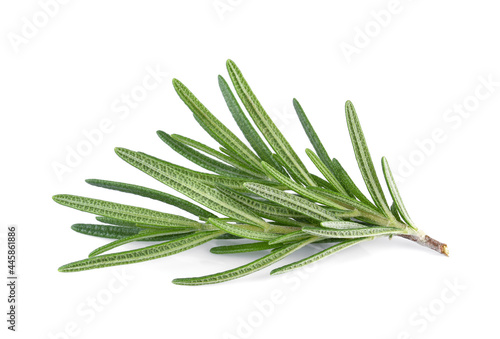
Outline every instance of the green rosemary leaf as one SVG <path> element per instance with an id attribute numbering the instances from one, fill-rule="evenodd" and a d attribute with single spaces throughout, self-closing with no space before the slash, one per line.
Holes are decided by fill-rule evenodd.
<path id="1" fill-rule="evenodd" d="M 390 168 L 389 164 L 386 158 L 384 156 L 382 159 L 382 165 L 385 178 L 388 187 L 393 200 L 398 212 L 401 217 L 408 225 L 414 229 L 417 229 L 410 217 L 403 202 L 398 189 Z"/>
<path id="2" fill-rule="evenodd" d="M 341 212 L 335 212 L 335 215 L 339 218 L 353 218 L 357 217 L 362 216 L 362 213 L 359 211 L 355 209 L 353 210 L 348 210 Z"/>
<path id="3" fill-rule="evenodd" d="M 95 179 L 87 179 L 86 182 L 94 186 L 115 190 L 123 192 L 130 193 L 163 202 L 167 204 L 175 206 L 196 216 L 207 218 L 216 217 L 214 214 L 190 202 L 170 194 L 156 190 L 136 185 L 118 182 Z"/>
<path id="4" fill-rule="evenodd" d="M 265 179 L 268 177 L 264 174 L 263 170 L 257 171 L 253 169 L 245 163 L 231 157 L 202 143 L 192 139 L 176 134 L 172 134 L 171 137 L 176 140 L 186 145 L 203 152 L 220 160 L 228 164 L 233 166 L 238 169 L 252 176 L 261 178 Z"/>
<path id="5" fill-rule="evenodd" d="M 141 225 L 137 227 L 137 223 L 130 222 L 118 219 L 100 216 L 96 216 L 96 220 L 110 225 L 95 224 L 97 226 L 108 227 L 116 227 L 125 229 L 128 228 L 137 230 L 137 232 L 149 230 L 157 232 L 161 230 L 158 227 Z M 156 241 L 165 240 L 169 240 L 172 238 L 169 236 L 164 236 Z M 200 229 L 206 228 L 206 224 L 200 224 Z M 161 231 L 165 230 L 162 227 Z M 169 228 L 170 231 L 174 228 Z M 86 223 L 81 225 L 87 225 Z M 127 235 L 132 235 L 131 233 Z"/>
<path id="6" fill-rule="evenodd" d="M 138 227 L 144 226 L 167 227 L 177 227 L 200 228 L 201 224 L 196 221 L 180 216 L 161 212 L 138 207 L 110 202 L 96 199 L 70 195 L 57 195 L 52 198 L 59 204 L 83 211 L 98 215 L 125 220 L 136 223 Z"/>
<path id="7" fill-rule="evenodd" d="M 85 224 L 79 223 L 71 226 L 71 229 L 79 233 L 103 238 L 118 239 L 138 234 L 142 229 L 137 227 L 118 226 L 97 224 Z"/>
<path id="8" fill-rule="evenodd" d="M 345 107 L 347 123 L 351 140 L 357 161 L 366 185 L 375 203 L 383 212 L 388 218 L 394 218 L 387 203 L 379 181 L 365 140 L 363 132 L 360 125 L 359 120 L 353 105 L 350 101 L 347 101 Z"/>
<path id="9" fill-rule="evenodd" d="M 138 249 L 115 253 L 97 256 L 74 262 L 64 265 L 59 268 L 59 272 L 73 272 L 93 269 L 112 266 L 128 264 L 140 262 L 159 258 L 176 254 L 200 245 L 209 241 L 225 233 L 221 231 L 211 231 L 209 232 L 198 232 L 194 234 L 185 236 L 165 243 L 157 244 Z"/>
<path id="10" fill-rule="evenodd" d="M 304 197 L 323 204 L 339 209 L 344 209 L 346 208 L 334 202 L 330 199 L 325 198 L 323 195 L 318 194 L 312 190 L 308 189 L 284 176 L 266 163 L 263 161 L 263 167 L 268 174 L 272 177 L 286 186 L 290 189 L 298 193 Z"/>
<path id="11" fill-rule="evenodd" d="M 262 227 L 267 228 L 268 224 L 252 212 L 237 203 L 229 197 L 194 178 L 190 174 L 190 172 L 176 166 L 172 166 L 168 163 L 163 161 L 158 161 L 142 154 L 125 149 L 117 148 L 116 153 L 124 160 L 130 164 L 163 183 L 199 203 L 209 208 L 222 214 L 240 221 Z"/>
<path id="12" fill-rule="evenodd" d="M 243 76 L 241 72 L 233 61 L 227 60 L 227 67 L 230 77 L 238 95 L 255 123 L 276 153 L 280 155 L 296 175 L 302 179 L 301 181 L 305 182 L 310 185 L 315 186 L 315 183 L 310 176 L 303 163 L 263 108 Z"/>
<path id="13" fill-rule="evenodd" d="M 237 124 L 247 140 L 261 159 L 269 163 L 278 170 L 284 173 L 283 169 L 273 158 L 271 152 L 252 125 L 244 113 L 227 83 L 223 77 L 219 75 L 218 78 L 219 86 L 225 100 L 228 108 Z"/>
<path id="14" fill-rule="evenodd" d="M 247 159 L 245 159 L 236 152 L 230 149 L 223 146 L 220 146 L 219 149 L 222 153 L 228 156 L 233 159 L 243 163 L 255 170 L 257 171 L 261 171 L 263 172 L 262 168 L 257 168 L 259 169 L 254 168 L 252 164 L 249 163 Z"/>
<path id="15" fill-rule="evenodd" d="M 328 220 L 337 220 L 335 213 L 323 208 L 316 204 L 308 200 L 298 196 L 270 187 L 261 184 L 253 183 L 246 183 L 245 185 L 250 191 L 267 199 L 275 202 L 290 209 L 294 210 L 302 214 L 315 220 L 323 221 Z"/>
<path id="16" fill-rule="evenodd" d="M 399 213 L 398 209 L 394 202 L 391 205 L 391 211 L 392 213 L 399 222 L 404 223 L 404 222 L 401 217 Z"/>
<path id="17" fill-rule="evenodd" d="M 242 238 L 231 234 L 225 233 L 223 234 L 216 238 L 216 239 L 231 240 L 238 239 L 242 239 Z"/>
<path id="18" fill-rule="evenodd" d="M 266 233 L 262 231 L 263 230 L 253 225 L 237 224 L 230 224 L 226 222 L 216 219 L 212 218 L 208 221 L 213 225 L 227 233 L 235 235 L 244 238 L 261 241 L 269 241 L 280 236 L 272 233 Z"/>
<path id="19" fill-rule="evenodd" d="M 310 175 L 316 183 L 318 187 L 324 188 L 335 191 L 335 189 L 329 182 L 318 176 L 312 173 L 310 173 Z M 309 187 L 311 187 L 310 185 Z"/>
<path id="20" fill-rule="evenodd" d="M 253 167 L 260 169 L 260 161 L 258 157 L 235 135 L 211 113 L 209 111 L 194 95 L 189 89 L 178 80 L 174 78 L 173 84 L 176 91 L 179 96 L 190 109 L 205 125 L 209 129 L 215 134 L 217 134 L 223 142 L 223 146 L 232 150 L 240 155 L 250 163 L 251 163 Z"/>
<path id="21" fill-rule="evenodd" d="M 142 231 L 146 231 L 144 228 L 123 226 L 119 226 L 96 224 L 75 224 L 70 227 L 76 232 L 88 235 L 104 238 L 115 239 L 119 239 L 135 235 Z M 175 234 L 171 235 L 158 236 L 151 238 L 145 238 L 141 241 L 163 241 L 172 240 L 180 236 Z M 147 229 L 147 231 L 153 231 L 158 232 L 158 229 Z"/>
<path id="22" fill-rule="evenodd" d="M 332 165 L 337 176 L 349 195 L 354 198 L 358 198 L 362 202 L 368 205 L 377 210 L 380 209 L 372 203 L 361 191 L 355 184 L 337 159 L 333 158 L 332 161 Z"/>
<path id="23" fill-rule="evenodd" d="M 107 217 L 100 216 L 96 216 L 95 219 L 103 223 L 119 226 L 132 227 L 137 227 L 137 223 L 127 221 L 119 219 Z"/>
<path id="24" fill-rule="evenodd" d="M 217 142 L 221 145 L 226 145 L 226 143 L 224 139 L 214 131 L 210 128 L 203 118 L 196 114 L 192 114 L 194 118 L 200 126 Z M 251 167 L 253 167 L 248 162 L 244 162 Z"/>
<path id="25" fill-rule="evenodd" d="M 323 175 L 327 180 L 335 189 L 336 191 L 341 192 L 346 194 L 345 190 L 328 167 L 326 165 L 312 150 L 308 149 L 306 149 L 306 153 L 309 157 L 310 159 L 316 167 Z"/>
<path id="26" fill-rule="evenodd" d="M 316 236 L 334 238 L 360 238 L 374 236 L 394 234 L 400 234 L 405 233 L 398 229 L 390 227 L 372 227 L 353 229 L 345 229 L 341 230 L 331 229 L 316 227 L 304 227 L 302 230 L 305 232 Z"/>
<path id="27" fill-rule="evenodd" d="M 280 244 L 289 242 L 293 242 L 300 241 L 306 239 L 310 237 L 310 235 L 305 233 L 300 230 L 290 233 L 286 234 L 269 241 L 268 244 L 271 245 Z"/>
<path id="28" fill-rule="evenodd" d="M 372 240 L 374 237 L 369 237 L 367 238 L 362 238 L 344 241 L 336 244 L 326 249 L 308 257 L 298 261 L 283 266 L 275 269 L 271 271 L 271 275 L 276 275 L 285 273 L 297 268 L 307 265 L 322 259 L 330 255 L 352 246 L 364 241 Z"/>
<path id="29" fill-rule="evenodd" d="M 282 247 L 265 256 L 250 263 L 233 269 L 218 273 L 201 277 L 187 278 L 179 278 L 172 281 L 174 284 L 183 285 L 200 285 L 220 283 L 242 277 L 262 269 L 280 260 L 299 249 L 318 239 L 315 237 L 311 237 L 311 238 Z"/>
<path id="30" fill-rule="evenodd" d="M 146 231 L 133 235 L 119 239 L 100 247 L 96 249 L 89 254 L 89 257 L 93 257 L 125 244 L 130 243 L 136 241 L 152 240 L 154 241 L 156 237 L 167 235 L 177 235 L 181 234 L 184 235 L 187 233 L 193 233 L 190 231 L 186 231 L 186 229 L 178 229 L 174 230 L 167 232 Z"/>
<path id="31" fill-rule="evenodd" d="M 299 218 L 294 219 L 286 218 L 281 217 L 273 215 L 266 217 L 262 215 L 264 218 L 272 220 L 270 223 L 272 225 L 279 225 L 293 227 L 298 227 L 298 228 L 311 225 L 311 223 L 316 224 L 316 221 L 311 219 L 309 220 L 305 220 L 303 215 Z"/>
<path id="32" fill-rule="evenodd" d="M 327 163 L 326 159 L 330 159 L 327 152 L 317 134 L 304 111 L 301 106 L 297 99 L 293 98 L 293 104 L 294 108 L 305 132 L 314 148 L 318 154 L 320 158 L 326 163 Z"/>
<path id="33" fill-rule="evenodd" d="M 172 149 L 192 162 L 212 172 L 218 173 L 218 174 L 236 177 L 253 177 L 248 175 L 248 173 L 244 172 L 233 167 L 211 158 L 206 156 L 199 152 L 193 149 L 174 139 L 168 134 L 162 131 L 157 131 L 157 135 L 159 136 L 161 140 L 171 147 Z"/>
<path id="34" fill-rule="evenodd" d="M 273 157 L 285 170 L 285 174 L 281 173 L 285 176 L 291 177 L 294 182 L 300 183 L 304 185 L 308 185 L 307 184 L 297 173 L 297 172 L 292 169 L 289 164 L 287 164 L 284 160 L 279 154 L 273 153 Z"/>
<path id="35" fill-rule="evenodd" d="M 293 101 L 293 105 L 301 123 L 305 132 L 314 148 L 317 154 L 317 156 L 320 160 L 319 163 L 322 163 L 328 173 L 328 177 L 322 170 L 322 173 L 327 179 L 339 192 L 346 193 L 345 189 L 340 183 L 336 176 L 333 166 L 331 163 L 331 159 L 328 154 L 317 134 L 304 111 L 299 103 L 294 97 Z M 315 165 L 319 168 L 315 162 Z"/>
<path id="36" fill-rule="evenodd" d="M 235 191 L 224 187 L 218 187 L 217 189 L 237 201 L 243 204 L 257 214 L 263 217 L 268 217 L 271 219 L 276 216 L 286 218 L 299 218 L 304 216 L 302 214 L 288 208 L 266 202 L 259 201 Z"/>
<path id="37" fill-rule="evenodd" d="M 271 245 L 266 242 L 255 242 L 253 243 L 243 244 L 223 246 L 219 246 L 211 248 L 209 252 L 216 254 L 225 254 L 242 253 L 258 251 L 266 250 L 275 248 L 283 246 L 282 244 Z"/>
<path id="38" fill-rule="evenodd" d="M 374 209 L 370 206 L 356 200 L 335 192 L 321 188 L 317 187 L 308 187 L 308 189 L 317 193 L 323 195 L 324 198 L 329 199 L 342 206 L 351 210 L 355 209 L 363 212 L 367 214 L 375 216 L 378 218 L 377 220 L 383 219 L 386 220 L 385 216 L 378 211 L 378 209 Z"/>
<path id="39" fill-rule="evenodd" d="M 369 227 L 363 225 L 356 222 L 344 221 L 328 221 L 320 223 L 322 224 L 320 225 L 327 228 L 342 229 L 356 229 L 360 228 Z"/>
<path id="40" fill-rule="evenodd" d="M 135 152 L 142 156 L 151 159 L 155 162 L 162 163 L 169 167 L 179 170 L 182 174 L 184 176 L 190 179 L 201 182 L 212 187 L 216 187 L 221 185 L 238 191 L 246 191 L 243 185 L 246 182 L 257 182 L 279 188 L 285 188 L 282 184 L 272 179 L 273 181 L 259 179 L 247 178 L 241 178 L 225 176 L 195 171 L 166 161 L 147 154 L 142 152 Z"/>

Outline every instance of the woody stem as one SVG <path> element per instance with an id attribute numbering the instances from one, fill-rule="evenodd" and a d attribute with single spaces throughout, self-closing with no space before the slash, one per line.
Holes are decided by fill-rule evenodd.
<path id="1" fill-rule="evenodd" d="M 436 240 L 432 238 L 427 235 L 423 235 L 421 236 L 417 235 L 399 234 L 398 236 L 402 237 L 409 240 L 416 242 L 421 245 L 429 248 L 447 256 L 449 256 L 449 251 L 447 245 Z"/>

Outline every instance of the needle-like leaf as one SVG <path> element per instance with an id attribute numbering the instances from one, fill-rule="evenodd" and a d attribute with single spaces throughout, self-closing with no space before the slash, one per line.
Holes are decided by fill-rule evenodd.
<path id="1" fill-rule="evenodd" d="M 98 268 L 127 264 L 135 263 L 159 258 L 179 253 L 207 242 L 225 233 L 221 231 L 211 231 L 209 232 L 198 232 L 194 234 L 185 236 L 168 242 L 154 245 L 139 249 L 116 253 L 97 256 L 67 264 L 59 268 L 59 272 L 73 272 Z"/>
<path id="2" fill-rule="evenodd" d="M 260 184 L 254 183 L 247 183 L 245 185 L 250 191 L 267 199 L 275 202 L 290 209 L 297 211 L 305 216 L 319 221 L 332 220 L 337 220 L 335 213 L 323 208 L 316 204 L 308 200 L 303 198 L 277 189 Z"/>
<path id="3" fill-rule="evenodd" d="M 293 242 L 306 239 L 310 237 L 310 235 L 306 233 L 305 233 L 300 230 L 301 231 L 297 231 L 287 234 L 281 236 L 271 240 L 268 243 L 271 245 L 280 244 L 289 242 Z"/>
<path id="4" fill-rule="evenodd" d="M 391 171 L 387 160 L 384 156 L 382 159 L 382 166 L 386 182 L 395 205 L 399 214 L 404 221 L 410 226 L 414 229 L 416 229 L 416 227 L 409 215 L 403 202 Z"/>
<path id="5" fill-rule="evenodd" d="M 252 178 L 252 176 L 245 172 L 233 167 L 211 158 L 187 146 L 171 137 L 170 135 L 162 131 L 157 131 L 157 135 L 159 136 L 161 140 L 171 147 L 172 149 L 192 162 L 212 172 L 218 173 L 218 174 L 236 177 L 247 177 Z"/>
<path id="6" fill-rule="evenodd" d="M 293 181 L 303 185 L 308 185 L 308 183 L 288 164 L 279 154 L 275 153 L 272 154 L 274 155 L 272 155 L 276 162 L 278 162 L 285 170 L 286 174 L 284 174 L 285 178 L 287 175 L 291 177 Z M 311 177 L 312 181 L 313 180 L 315 179 Z"/>
<path id="7" fill-rule="evenodd" d="M 312 186 L 316 185 L 310 176 L 303 163 L 263 108 L 243 76 L 241 72 L 233 61 L 227 60 L 227 67 L 230 77 L 238 95 L 255 123 L 276 153 L 280 155 L 283 160 L 288 163 L 293 172 L 305 182 Z"/>
<path id="8" fill-rule="evenodd" d="M 227 233 L 235 235 L 244 238 L 261 241 L 268 241 L 279 237 L 279 235 L 271 233 L 266 233 L 262 231 L 263 230 L 253 225 L 237 224 L 232 224 L 216 219 L 212 218 L 208 221 L 213 225 Z"/>
<path id="9" fill-rule="evenodd" d="M 269 175 L 286 186 L 290 189 L 311 200 L 339 209 L 346 209 L 346 208 L 334 202 L 330 199 L 328 199 L 312 190 L 308 189 L 284 176 L 280 173 L 268 165 L 267 163 L 263 162 L 263 167 Z"/>
<path id="10" fill-rule="evenodd" d="M 341 229 L 355 229 L 367 227 L 369 226 L 361 225 L 357 222 L 353 222 L 340 220 L 338 221 L 329 221 L 321 222 L 321 226 L 328 228 Z"/>
<path id="11" fill-rule="evenodd" d="M 363 212 L 370 213 L 383 217 L 384 215 L 376 209 L 373 208 L 369 205 L 363 203 L 359 201 L 333 191 L 329 190 L 319 187 L 307 187 L 307 189 L 313 191 L 317 194 L 322 195 L 324 199 L 330 199 L 339 205 L 351 209 L 358 209 Z"/>
<path id="12" fill-rule="evenodd" d="M 127 221 L 114 218 L 107 217 L 101 216 L 95 216 L 96 220 L 101 222 L 104 223 L 112 225 L 120 226 L 137 227 L 137 223 Z"/>
<path id="13" fill-rule="evenodd" d="M 310 238 L 302 241 L 287 245 L 267 255 L 248 264 L 226 271 L 215 274 L 193 278 L 179 278 L 172 281 L 174 284 L 183 285 L 198 285 L 213 284 L 235 279 L 252 273 L 262 269 L 282 259 L 297 250 L 318 239 L 315 237 L 310 237 Z"/>
<path id="14" fill-rule="evenodd" d="M 357 244 L 364 241 L 373 240 L 372 236 L 367 238 L 363 238 L 344 241 L 334 245 L 328 248 L 313 255 L 303 259 L 295 262 L 275 269 L 271 271 L 271 275 L 276 275 L 285 273 L 297 268 L 310 264 L 342 250 Z"/>
<path id="15" fill-rule="evenodd" d="M 319 169 L 325 177 L 339 192 L 346 193 L 344 188 L 336 177 L 335 171 L 331 162 L 331 159 L 328 154 L 317 134 L 300 104 L 296 99 L 293 99 L 293 105 L 305 132 L 314 148 L 320 161 L 316 161 L 321 165 L 322 164 L 327 170 L 328 174 L 325 175 L 324 170 Z M 315 161 L 315 165 L 318 166 Z M 311 151 L 315 155 L 315 154 Z"/>
<path id="16" fill-rule="evenodd" d="M 260 201 L 230 189 L 223 187 L 218 187 L 217 189 L 237 201 L 243 204 L 257 214 L 267 218 L 272 219 L 275 217 L 288 218 L 299 218 L 304 215 L 289 208 L 267 202 Z"/>
<path id="17" fill-rule="evenodd" d="M 336 192 L 326 190 L 321 188 L 315 187 L 309 187 L 309 189 L 324 197 L 326 199 L 330 199 L 337 204 L 353 211 L 355 210 L 361 212 L 363 217 L 368 219 L 374 223 L 386 226 L 388 222 L 384 215 L 379 212 L 378 209 L 373 209 L 369 206 L 363 203 L 349 197 L 340 194 Z"/>
<path id="18" fill-rule="evenodd" d="M 138 234 L 142 229 L 137 227 L 127 227 L 110 225 L 94 224 L 84 224 L 80 223 L 70 226 L 75 231 L 84 234 L 98 237 L 114 239 L 118 239 Z"/>
<path id="19" fill-rule="evenodd" d="M 310 149 L 306 149 L 306 153 L 319 171 L 320 171 L 330 184 L 334 187 L 336 191 L 345 193 L 345 189 L 342 186 L 338 181 L 334 175 L 324 162 L 311 150 Z"/>
<path id="20" fill-rule="evenodd" d="M 95 179 L 87 179 L 86 182 L 94 186 L 110 189 L 123 192 L 130 193 L 145 197 L 166 203 L 167 204 L 175 206 L 194 215 L 205 218 L 217 217 L 214 214 L 190 202 L 170 194 L 160 191 L 136 185 L 118 182 Z"/>
<path id="21" fill-rule="evenodd" d="M 404 222 L 400 216 L 398 209 L 394 202 L 391 205 L 391 211 L 392 213 L 399 222 L 402 223 Z"/>
<path id="22" fill-rule="evenodd" d="M 193 178 L 189 177 L 187 172 L 173 166 L 169 166 L 169 163 L 155 160 L 142 154 L 125 149 L 119 148 L 115 150 L 119 156 L 130 164 L 156 179 L 205 206 L 213 210 L 240 221 L 249 223 L 260 227 L 267 228 L 268 224 L 248 209 L 244 208 L 222 193 Z"/>
<path id="23" fill-rule="evenodd" d="M 277 182 L 267 180 L 246 178 L 232 177 L 200 172 L 196 171 L 180 166 L 141 152 L 135 152 L 143 157 L 153 160 L 153 162 L 163 164 L 168 167 L 181 172 L 184 177 L 207 185 L 211 187 L 223 186 L 240 191 L 246 191 L 243 185 L 247 181 L 256 182 L 279 188 L 284 188 L 284 186 Z"/>
<path id="24" fill-rule="evenodd" d="M 345 107 L 347 123 L 351 140 L 357 161 L 366 185 L 375 203 L 383 212 L 388 218 L 394 218 L 391 213 L 383 192 L 374 167 L 359 120 L 353 105 L 350 101 L 347 101 Z"/>
<path id="25" fill-rule="evenodd" d="M 401 230 L 389 227 L 366 227 L 355 229 L 344 229 L 340 230 L 323 228 L 317 227 L 304 227 L 303 230 L 305 232 L 316 236 L 334 238 L 360 238 L 374 236 L 394 234 L 400 234 L 403 232 Z"/>
<path id="26" fill-rule="evenodd" d="M 219 75 L 218 80 L 220 89 L 226 102 L 228 108 L 237 124 L 247 140 L 261 159 L 269 163 L 274 167 L 284 173 L 282 168 L 273 158 L 271 152 L 252 125 L 242 110 L 229 86 L 223 77 Z"/>
<path id="27" fill-rule="evenodd" d="M 120 226 L 97 224 L 75 224 L 70 227 L 76 232 L 97 237 L 115 239 L 120 239 L 139 234 L 141 232 L 165 232 L 166 235 L 156 236 L 149 238 L 143 238 L 142 241 L 163 241 L 172 240 L 178 237 L 178 234 L 172 234 L 169 232 L 176 233 L 174 228 L 163 229 L 151 228 L 145 228 L 126 226 Z M 183 230 L 183 232 L 195 232 L 185 228 L 177 228 L 177 230 Z"/>
<path id="28" fill-rule="evenodd" d="M 337 159 L 333 158 L 332 161 L 332 165 L 336 174 L 336 176 L 345 188 L 349 196 L 359 199 L 362 202 L 370 206 L 374 209 L 378 210 L 378 207 L 373 204 L 361 191 L 355 184 L 348 174 Z"/>
<path id="29" fill-rule="evenodd" d="M 174 78 L 173 84 L 176 91 L 179 96 L 190 109 L 197 118 L 203 122 L 204 126 L 212 131 L 212 133 L 218 135 L 219 139 L 224 147 L 228 148 L 241 155 L 254 167 L 258 169 L 260 168 L 260 160 L 242 141 L 214 116 L 194 95 L 190 90 L 178 80 Z"/>
<path id="30" fill-rule="evenodd" d="M 283 246 L 283 244 L 279 244 L 271 245 L 266 242 L 253 242 L 255 243 L 242 244 L 226 246 L 219 246 L 211 248 L 210 252 L 216 254 L 223 254 L 242 253 L 258 251 L 266 250 L 275 248 Z"/>
<path id="31" fill-rule="evenodd" d="M 158 240 L 162 240 L 159 238 L 168 235 L 175 235 L 178 237 L 180 237 L 193 232 L 187 231 L 184 229 L 178 229 L 174 230 L 169 230 L 169 232 L 164 232 L 146 231 L 133 235 L 123 238 L 119 239 L 100 247 L 90 253 L 88 257 L 93 257 L 106 252 L 110 250 L 125 244 L 140 240 L 142 241 L 149 240 L 149 241 L 157 239 Z"/>
<path id="32" fill-rule="evenodd" d="M 335 188 L 327 181 L 316 175 L 312 173 L 310 173 L 310 175 L 314 181 L 315 181 L 318 187 L 325 188 L 332 190 L 335 190 Z"/>
<path id="33" fill-rule="evenodd" d="M 236 159 L 227 155 L 204 144 L 195 140 L 176 134 L 172 134 L 171 137 L 176 140 L 184 144 L 207 154 L 241 170 L 252 176 L 261 178 L 265 179 L 267 178 L 263 171 L 264 170 L 257 171 L 253 169 L 243 162 Z"/>
<path id="34" fill-rule="evenodd" d="M 138 227 L 143 225 L 148 226 L 152 226 L 161 228 L 166 227 L 176 227 L 199 228 L 202 226 L 199 222 L 180 216 L 156 211 L 138 207 L 110 202 L 96 199 L 70 195 L 57 195 L 52 198 L 60 204 L 79 210 L 93 214 L 115 218 L 136 223 Z"/>

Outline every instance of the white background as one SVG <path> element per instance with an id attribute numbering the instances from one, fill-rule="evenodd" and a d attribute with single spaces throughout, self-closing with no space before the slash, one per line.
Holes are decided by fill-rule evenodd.
<path id="1" fill-rule="evenodd" d="M 498 132 L 500 101 L 500 60 L 498 7 L 494 1 L 276 1 L 73 1 L 50 8 L 51 16 L 43 14 L 44 1 L 1 2 L 0 11 L 2 40 L 0 69 L 1 153 L 1 270 L 6 278 L 6 227 L 12 223 L 19 227 L 19 276 L 18 333 L 6 331 L 7 288 L 1 288 L 2 337 L 15 338 L 97 338 L 111 336 L 121 338 L 269 338 L 273 337 L 366 338 L 411 338 L 498 337 L 499 290 L 497 241 L 500 233 L 498 222 L 490 216 L 498 210 Z M 172 212 L 176 209 L 145 199 L 91 187 L 83 179 L 98 178 L 129 182 L 172 191 L 119 159 L 112 150 L 117 146 L 139 150 L 182 164 L 187 163 L 158 139 L 155 130 L 184 134 L 214 146 L 172 89 L 171 78 L 179 78 L 222 120 L 234 129 L 235 125 L 217 88 L 217 74 L 226 76 L 225 61 L 228 57 L 236 61 L 261 101 L 309 167 L 313 168 L 302 150 L 310 146 L 292 109 L 291 98 L 297 97 L 329 150 L 361 184 L 344 119 L 344 103 L 348 98 L 355 104 L 378 170 L 380 156 L 387 156 L 401 183 L 400 188 L 411 216 L 426 233 L 450 245 L 449 259 L 403 239 L 379 239 L 336 254 L 308 270 L 270 278 L 269 268 L 242 279 L 213 286 L 187 287 L 172 285 L 172 278 L 201 275 L 224 270 L 254 260 L 260 253 L 222 257 L 208 253 L 212 243 L 172 257 L 135 265 L 68 274 L 58 273 L 58 266 L 81 258 L 108 240 L 81 235 L 69 229 L 74 222 L 93 222 L 93 216 L 57 205 L 50 196 L 61 193 L 78 194 Z M 78 163 L 72 162 L 68 172 L 57 174 L 53 166 L 66 164 L 68 153 L 87 139 L 84 133 L 97 129 L 104 119 L 112 126 Z M 161 83 L 125 115 L 122 97 L 138 90 L 149 69 L 161 70 Z M 312 253 L 315 249 L 305 249 L 288 259 L 287 263 Z M 489 91 L 482 83 L 490 81 Z"/>

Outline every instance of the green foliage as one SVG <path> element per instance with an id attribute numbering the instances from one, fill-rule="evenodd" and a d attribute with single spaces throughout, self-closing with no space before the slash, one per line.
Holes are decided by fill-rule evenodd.
<path id="1" fill-rule="evenodd" d="M 116 149 L 117 155 L 128 163 L 183 195 L 191 201 L 157 190 L 121 182 L 93 179 L 86 180 L 91 185 L 161 201 L 196 216 L 199 220 L 139 207 L 72 195 L 57 195 L 52 198 L 60 204 L 96 215 L 101 224 L 75 224 L 71 228 L 79 233 L 116 240 L 91 252 L 88 258 L 59 267 L 60 272 L 71 272 L 132 263 L 155 259 L 175 254 L 216 239 L 250 239 L 254 242 L 212 247 L 211 253 L 220 254 L 271 251 L 260 258 L 242 266 L 219 273 L 201 277 L 176 279 L 172 282 L 181 285 L 200 285 L 217 283 L 239 278 L 278 262 L 308 244 L 335 243 L 311 256 L 273 270 L 271 274 L 281 274 L 314 262 L 339 251 L 377 237 L 397 235 L 414 236 L 421 234 L 411 220 L 403 203 L 386 159 L 382 159 L 383 172 L 393 203 L 389 206 L 376 173 L 354 106 L 348 101 L 345 108 L 348 127 L 356 159 L 372 201 L 365 196 L 352 180 L 338 160 L 330 157 L 298 101 L 294 99 L 293 105 L 314 150 L 307 149 L 306 153 L 322 177 L 311 173 L 263 108 L 235 63 L 228 59 L 227 68 L 236 95 L 221 75 L 218 80 L 225 103 L 249 145 L 240 139 L 210 112 L 184 84 L 174 78 L 174 88 L 193 114 L 195 119 L 219 145 L 212 147 L 183 136 L 158 131 L 158 136 L 174 151 L 211 173 L 201 172 L 182 167 L 144 153 L 121 148 Z M 137 249 L 108 254 L 103 253 L 132 242 L 140 242 L 158 243 Z"/>

